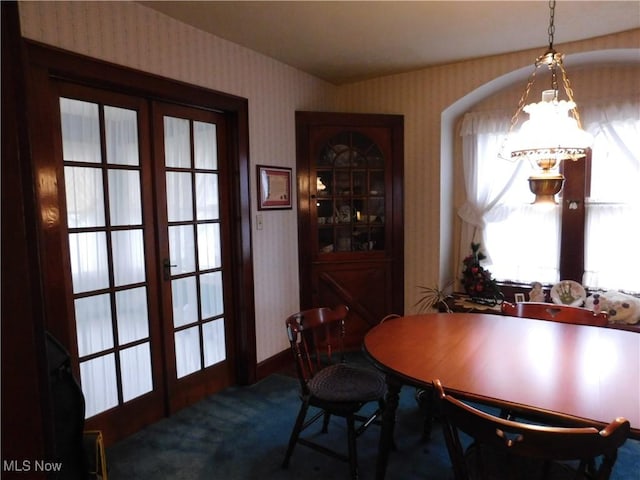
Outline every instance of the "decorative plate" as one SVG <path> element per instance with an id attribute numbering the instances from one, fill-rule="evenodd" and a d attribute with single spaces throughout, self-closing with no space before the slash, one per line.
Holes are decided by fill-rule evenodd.
<path id="1" fill-rule="evenodd" d="M 553 286 L 550 292 L 550 297 L 555 304 L 562 304 L 572 306 L 582 306 L 586 298 L 586 290 L 578 283 L 571 280 L 563 280 Z"/>
<path id="2" fill-rule="evenodd" d="M 335 145 L 333 148 L 335 156 L 334 161 L 334 165 L 337 167 L 344 167 L 350 165 L 351 157 L 351 150 L 348 146 L 344 145 Z"/>

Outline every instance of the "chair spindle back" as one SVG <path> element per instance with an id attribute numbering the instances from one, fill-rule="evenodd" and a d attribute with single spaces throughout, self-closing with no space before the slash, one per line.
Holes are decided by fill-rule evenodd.
<path id="1" fill-rule="evenodd" d="M 504 419 L 479 410 L 447 394 L 439 380 L 434 380 L 433 384 L 440 401 L 445 438 L 452 462 L 456 480 L 469 480 L 469 468 L 478 468 L 481 478 L 485 469 L 481 455 L 475 465 L 468 465 L 459 432 L 463 432 L 473 438 L 476 447 L 488 447 L 499 458 L 503 459 L 507 466 L 518 465 L 513 462 L 514 458 L 538 459 L 544 467 L 548 467 L 550 461 L 579 461 L 578 473 L 592 475 L 586 477 L 577 475 L 576 478 L 592 478 L 600 480 L 608 479 L 617 458 L 617 450 L 625 442 L 630 430 L 629 421 L 623 418 L 617 418 L 602 430 L 592 427 L 559 427 L 544 425 L 537 425 Z M 597 468 L 591 463 L 591 459 L 602 456 L 602 461 Z M 542 478 L 546 475 L 543 468 Z"/>
<path id="2" fill-rule="evenodd" d="M 540 302 L 522 302 L 514 304 L 507 302 L 503 302 L 501 308 L 502 313 L 509 316 L 522 317 L 554 321 L 564 323 L 598 326 L 608 326 L 608 314 L 605 312 L 595 312 L 586 308 Z"/>
<path id="3" fill-rule="evenodd" d="M 321 369 L 337 361 L 333 358 L 339 355 L 339 362 L 344 361 L 344 340 L 345 330 L 344 321 L 348 313 L 348 307 L 344 305 L 339 305 L 334 308 L 323 307 L 305 310 L 289 316 L 286 321 L 286 327 L 291 348 L 294 358 L 303 393 L 307 393 L 307 382 Z"/>

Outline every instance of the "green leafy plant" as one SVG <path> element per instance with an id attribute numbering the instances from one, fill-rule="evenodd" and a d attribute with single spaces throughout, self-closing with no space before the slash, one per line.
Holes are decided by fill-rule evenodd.
<path id="1" fill-rule="evenodd" d="M 426 312 L 434 309 L 447 311 L 446 312 L 451 314 L 451 310 L 446 300 L 451 296 L 448 292 L 454 282 L 450 282 L 442 289 L 437 285 L 433 287 L 420 286 L 416 287 L 420 290 L 421 295 L 415 305 L 418 309 L 419 312 Z"/>

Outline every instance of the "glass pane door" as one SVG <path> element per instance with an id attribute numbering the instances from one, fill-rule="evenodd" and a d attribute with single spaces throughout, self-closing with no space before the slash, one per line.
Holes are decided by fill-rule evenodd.
<path id="1" fill-rule="evenodd" d="M 165 187 L 166 191 L 166 219 L 169 256 L 163 262 L 165 281 L 170 282 L 172 317 L 172 331 L 175 349 L 175 370 L 177 380 L 224 361 L 226 357 L 225 326 L 221 237 L 217 125 L 213 122 L 163 115 Z"/>
<path id="2" fill-rule="evenodd" d="M 238 290 L 222 284 L 238 285 L 243 273 L 231 268 L 236 259 L 228 245 L 241 243 L 236 237 L 242 215 L 231 216 L 237 199 L 245 199 L 246 191 L 232 174 L 241 166 L 234 152 L 230 153 L 226 142 L 235 141 L 236 123 L 231 123 L 232 136 L 226 123 L 227 113 L 163 102 L 154 97 L 90 86 L 53 77 L 48 84 L 46 108 L 42 109 L 43 120 L 34 122 L 34 163 L 42 244 L 43 286 L 47 308 L 46 328 L 68 349 L 72 372 L 81 385 L 85 401 L 86 428 L 103 431 L 106 441 L 116 440 L 236 382 L 234 338 L 237 303 L 233 297 Z"/>
<path id="3" fill-rule="evenodd" d="M 358 132 L 345 131 L 331 138 L 320 150 L 315 162 L 316 182 L 316 210 L 318 249 L 318 254 L 361 251 L 383 251 L 385 247 L 385 159 L 379 147 L 367 136 Z"/>
<path id="4" fill-rule="evenodd" d="M 90 417 L 139 397 L 153 390 L 148 300 L 149 290 L 145 258 L 144 225 L 142 213 L 140 150 L 138 136 L 138 111 L 72 98 L 60 97 L 60 103 L 69 249 L 81 384 L 86 403 L 85 416 Z"/>

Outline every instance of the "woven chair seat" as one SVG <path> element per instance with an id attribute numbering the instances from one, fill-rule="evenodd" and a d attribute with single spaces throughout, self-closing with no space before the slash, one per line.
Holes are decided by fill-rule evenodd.
<path id="1" fill-rule="evenodd" d="M 321 400 L 331 402 L 366 402 L 376 400 L 384 396 L 386 389 L 386 384 L 383 376 L 373 371 L 343 364 L 335 364 L 322 369 L 309 381 L 308 386 L 312 395 Z"/>

